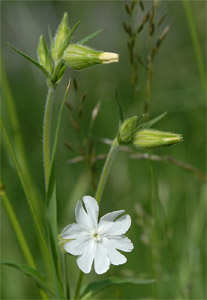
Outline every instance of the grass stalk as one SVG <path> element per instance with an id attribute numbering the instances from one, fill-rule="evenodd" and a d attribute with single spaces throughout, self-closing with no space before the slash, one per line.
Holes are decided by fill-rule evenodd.
<path id="1" fill-rule="evenodd" d="M 36 199 L 31 191 L 24 173 L 23 173 L 18 161 L 12 145 L 5 127 L 3 122 L 2 119 L 0 125 L 1 123 L 2 132 L 6 142 L 10 154 L 12 158 L 18 174 L 21 183 L 27 200 L 30 208 L 37 232 L 38 237 L 40 242 L 40 246 L 42 250 L 43 256 L 45 260 L 47 267 L 48 271 L 52 270 L 51 269 L 50 259 L 50 255 L 48 247 L 46 241 L 42 224 L 36 209 L 35 202 L 36 204 Z"/>
<path id="2" fill-rule="evenodd" d="M 36 265 L 27 243 L 24 235 L 18 220 L 16 216 L 12 206 L 6 193 L 4 184 L 2 183 L 0 183 L 0 194 L 4 204 L 6 210 L 11 222 L 13 228 L 15 232 L 16 236 L 18 240 L 24 256 L 28 265 L 33 268 L 37 270 Z M 44 290 L 42 290 L 39 286 L 39 291 L 42 299 L 48 299 L 48 297 Z"/>
<path id="3" fill-rule="evenodd" d="M 207 88 L 206 87 L 206 82 L 205 65 L 199 41 L 198 35 L 196 29 L 195 23 L 193 18 L 191 6 L 189 0 L 183 0 L 183 3 L 189 29 L 191 36 L 194 48 L 195 55 L 199 72 L 203 87 L 205 96 L 206 97 Z"/>

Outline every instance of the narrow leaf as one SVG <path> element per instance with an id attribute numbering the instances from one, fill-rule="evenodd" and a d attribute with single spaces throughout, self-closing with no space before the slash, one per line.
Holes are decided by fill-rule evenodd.
<path id="1" fill-rule="evenodd" d="M 3 122 L 0 118 L 0 123 L 3 135 L 5 139 L 8 149 L 19 177 L 22 186 L 29 205 L 33 218 L 36 227 L 37 233 L 42 251 L 43 254 L 46 262 L 48 270 L 50 270 L 50 263 L 49 252 L 47 244 L 45 240 L 45 237 L 42 223 L 40 219 L 40 214 L 38 213 L 39 209 L 38 205 L 37 200 L 30 189 L 28 185 L 27 179 L 20 166 L 13 148 L 13 146 L 11 142 Z"/>
<path id="2" fill-rule="evenodd" d="M 138 126 L 137 129 L 144 129 L 149 128 L 155 124 L 163 118 L 167 113 L 168 112 L 164 112 L 164 113 L 153 119 L 143 123 Z"/>
<path id="3" fill-rule="evenodd" d="M 28 60 L 40 69 L 46 76 L 47 77 L 49 77 L 49 73 L 47 72 L 45 68 L 36 61 L 31 58 L 27 55 L 22 52 L 14 47 L 14 46 L 9 43 L 7 43 L 7 45 L 19 54 Z"/>
<path id="4" fill-rule="evenodd" d="M 103 29 L 99 29 L 101 30 L 98 30 L 95 32 L 87 36 L 78 42 L 77 43 L 77 44 L 82 45 L 83 45 L 88 42 L 88 41 L 92 39 L 98 35 L 103 32 Z"/>
<path id="5" fill-rule="evenodd" d="M 125 277 L 112 277 L 110 278 L 98 281 L 93 282 L 89 284 L 84 287 L 83 288 L 81 292 L 81 299 L 91 299 L 91 297 L 102 291 L 102 290 L 106 288 L 114 285 L 125 284 L 151 284 L 155 282 L 155 279 L 144 279 Z"/>
<path id="6" fill-rule="evenodd" d="M 2 261 L 1 264 L 4 265 L 14 268 L 20 271 L 29 277 L 33 280 L 34 280 L 36 284 L 44 290 L 50 292 L 53 296 L 54 294 L 54 292 L 51 287 L 49 287 L 47 282 L 46 277 L 44 274 L 37 270 L 31 267 L 24 265 L 7 262 Z"/>
<path id="7" fill-rule="evenodd" d="M 0 183 L 0 195 L 2 199 L 7 212 L 11 222 L 16 235 L 23 253 L 27 262 L 31 267 L 36 268 L 35 263 L 29 248 L 22 230 L 14 211 L 12 206 L 6 193 L 4 184 L 2 183 Z"/>

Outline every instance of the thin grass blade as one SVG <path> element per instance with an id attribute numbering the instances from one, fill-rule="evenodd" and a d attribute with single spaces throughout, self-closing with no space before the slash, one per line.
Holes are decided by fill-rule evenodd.
<path id="1" fill-rule="evenodd" d="M 17 264 L 9 262 L 4 262 L 4 261 L 0 263 L 3 265 L 8 266 L 16 269 L 23 273 L 29 277 L 41 288 L 45 291 L 50 293 L 53 297 L 54 296 L 54 292 L 50 286 L 48 286 L 47 280 L 45 275 L 39 271 L 31 267 L 25 265 Z"/>
<path id="2" fill-rule="evenodd" d="M 93 282 L 89 284 L 82 288 L 81 295 L 80 299 L 91 299 L 92 297 L 106 288 L 114 285 L 127 284 L 135 284 L 142 285 L 151 284 L 155 282 L 155 279 L 144 279 L 125 277 L 112 277 L 110 278 L 98 281 Z"/>
<path id="3" fill-rule="evenodd" d="M 92 39 L 98 35 L 103 32 L 103 29 L 99 29 L 101 30 L 98 30 L 95 32 L 87 36 L 78 42 L 77 43 L 77 44 L 82 45 L 83 45 L 88 42 L 88 41 Z"/>

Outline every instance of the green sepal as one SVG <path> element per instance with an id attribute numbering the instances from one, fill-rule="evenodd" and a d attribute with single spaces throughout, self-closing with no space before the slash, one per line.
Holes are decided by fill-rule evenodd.
<path id="1" fill-rule="evenodd" d="M 53 70 L 53 63 L 49 53 L 45 39 L 43 35 L 41 35 L 39 40 L 38 49 L 38 57 L 41 64 L 48 72 L 50 74 L 52 74 Z"/>
<path id="2" fill-rule="evenodd" d="M 53 47 L 53 39 L 51 31 L 49 25 L 48 26 L 48 30 L 50 42 L 50 51 L 52 51 Z"/>
<path id="3" fill-rule="evenodd" d="M 22 52 L 14 47 L 14 46 L 7 42 L 7 45 L 19 54 L 28 60 L 36 66 L 45 74 L 48 79 L 49 75 L 49 74 L 47 70 L 40 64 L 36 61 L 31 58 L 27 55 Z"/>
<path id="4" fill-rule="evenodd" d="M 69 31 L 68 20 L 68 16 L 66 12 L 65 12 L 62 19 L 60 24 L 58 27 L 57 32 L 54 38 L 54 40 L 52 44 L 51 50 L 52 58 L 56 61 L 60 58 L 59 55 L 60 48 L 61 48 L 63 43 L 68 35 Z"/>
<path id="5" fill-rule="evenodd" d="M 19 264 L 8 262 L 4 262 L 4 261 L 0 264 L 14 268 L 20 271 L 24 274 L 31 278 L 37 285 L 47 292 L 49 292 L 53 297 L 54 295 L 54 291 L 51 286 L 49 286 L 45 275 L 41 272 L 33 268 L 26 265 Z"/>
<path id="6" fill-rule="evenodd" d="M 90 299 L 95 295 L 100 292 L 104 289 L 111 286 L 115 285 L 126 284 L 143 284 L 141 285 L 151 284 L 155 282 L 155 279 L 144 279 L 125 277 L 113 277 L 105 279 L 99 281 L 95 281 L 87 285 L 82 288 L 81 293 L 80 299 L 84 300 L 89 299 Z"/>
<path id="7" fill-rule="evenodd" d="M 73 34 L 77 28 L 80 24 L 80 21 L 78 21 L 72 28 L 69 32 L 67 36 L 61 45 L 57 53 L 57 58 L 60 59 L 58 58 L 62 57 L 64 51 L 68 46 L 70 42 L 73 35 Z"/>
<path id="8" fill-rule="evenodd" d="M 88 41 L 92 39 L 98 35 L 103 32 L 103 29 L 100 29 L 95 32 L 89 35 L 82 39 L 78 42 L 77 43 L 77 44 L 82 45 L 83 45 L 88 42 Z"/>
<path id="9" fill-rule="evenodd" d="M 132 141 L 133 136 L 137 129 L 138 121 L 138 120 L 137 116 L 132 116 L 134 117 L 128 118 L 121 124 L 119 131 L 118 138 L 119 145 L 120 144 L 130 144 Z"/>
<path id="10" fill-rule="evenodd" d="M 124 117 L 122 107 L 119 101 L 118 95 L 118 91 L 116 90 L 115 89 L 115 94 L 116 102 L 118 107 L 119 117 L 119 123 L 120 127 L 123 122 L 124 120 Z"/>
<path id="11" fill-rule="evenodd" d="M 157 117 L 156 117 L 153 119 L 143 123 L 138 126 L 137 129 L 145 129 L 149 128 L 155 124 L 163 118 L 164 118 L 167 113 L 168 112 L 165 112 L 163 113 Z"/>

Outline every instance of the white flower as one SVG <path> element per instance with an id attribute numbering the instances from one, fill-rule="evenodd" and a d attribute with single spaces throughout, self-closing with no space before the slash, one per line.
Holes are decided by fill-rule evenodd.
<path id="1" fill-rule="evenodd" d="M 99 207 L 96 200 L 90 196 L 84 196 L 83 199 L 85 210 L 81 201 L 78 201 L 75 211 L 75 215 L 77 223 L 70 224 L 64 228 L 61 234 L 62 238 L 67 240 L 64 245 L 64 249 L 70 254 L 78 256 L 77 260 L 78 268 L 85 273 L 90 273 L 93 261 L 96 274 L 103 274 L 110 268 L 110 264 L 117 265 L 124 264 L 128 259 L 116 249 L 127 252 L 131 252 L 133 248 L 133 244 L 128 238 L 123 235 L 127 232 L 131 224 L 131 219 L 129 215 L 124 215 L 117 219 L 120 215 L 124 213 L 124 210 L 115 211 L 102 216 L 98 224 Z"/>

